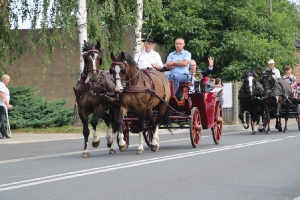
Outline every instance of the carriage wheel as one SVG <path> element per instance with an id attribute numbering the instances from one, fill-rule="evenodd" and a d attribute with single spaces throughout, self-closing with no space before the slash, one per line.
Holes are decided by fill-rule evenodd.
<path id="1" fill-rule="evenodd" d="M 298 123 L 298 128 L 300 132 L 300 104 L 298 104 L 297 112 L 298 111 L 297 113 L 296 120 Z"/>
<path id="2" fill-rule="evenodd" d="M 199 145 L 200 141 L 202 127 L 200 113 L 197 107 L 193 107 L 191 112 L 190 127 L 190 135 L 192 146 L 195 148 Z"/>
<path id="3" fill-rule="evenodd" d="M 222 107 L 219 100 L 217 101 L 216 102 L 214 116 L 214 124 L 212 128 L 211 127 L 214 142 L 216 143 L 214 144 L 218 144 L 221 139 L 223 126 L 222 111 Z"/>
<path id="4" fill-rule="evenodd" d="M 153 136 L 153 132 L 152 127 L 151 129 L 147 129 L 149 130 L 143 132 L 144 139 L 146 144 L 147 144 L 148 147 L 151 147 L 152 140 Z M 148 128 L 148 125 L 146 125 L 146 128 Z"/>
<path id="5" fill-rule="evenodd" d="M 129 145 L 129 126 L 127 122 L 123 120 L 122 126 L 122 130 L 123 132 L 124 138 L 123 138 L 127 145 L 127 149 Z M 117 135 L 117 140 L 118 146 L 120 146 L 119 143 L 119 135 Z"/>

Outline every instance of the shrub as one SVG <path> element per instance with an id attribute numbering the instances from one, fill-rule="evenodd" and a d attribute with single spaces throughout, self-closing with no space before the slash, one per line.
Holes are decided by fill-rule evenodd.
<path id="1" fill-rule="evenodd" d="M 66 100 L 64 99 L 50 101 L 46 102 L 43 98 L 37 96 L 37 92 L 35 88 L 20 86 L 22 87 L 9 87 L 11 97 L 10 102 L 13 106 L 13 109 L 9 110 L 9 117 L 10 125 L 11 129 L 26 128 L 39 128 L 54 127 L 58 127 L 71 124 L 71 120 L 73 115 L 73 109 L 68 108 L 64 107 Z"/>

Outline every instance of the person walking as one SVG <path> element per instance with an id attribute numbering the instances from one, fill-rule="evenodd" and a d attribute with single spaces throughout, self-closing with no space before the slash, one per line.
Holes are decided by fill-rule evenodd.
<path id="1" fill-rule="evenodd" d="M 9 90 L 7 87 L 7 86 L 10 81 L 10 77 L 6 74 L 2 76 L 0 84 L 0 127 L 1 135 L 0 139 L 3 139 L 10 138 L 7 134 L 4 124 L 5 116 L 7 115 L 8 109 L 12 109 L 13 106 L 9 103 L 10 101 L 10 95 Z"/>

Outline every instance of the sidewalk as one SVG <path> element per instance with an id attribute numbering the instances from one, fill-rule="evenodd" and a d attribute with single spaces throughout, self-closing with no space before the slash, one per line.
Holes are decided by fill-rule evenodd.
<path id="1" fill-rule="evenodd" d="M 10 139 L 0 139 L 0 145 L 3 144 L 15 144 L 22 143 L 41 142 L 51 141 L 62 140 L 79 139 L 83 139 L 82 133 L 13 133 L 13 130 L 12 132 L 12 138 Z M 241 123 L 238 125 L 224 125 L 223 127 L 223 131 L 230 131 L 234 132 L 241 131 L 251 131 L 251 127 L 248 128 L 250 129 L 244 129 Z M 292 118 L 288 120 L 288 125 L 293 125 L 297 124 L 296 120 Z M 275 119 L 272 119 L 270 123 L 270 128 L 274 130 L 275 124 Z M 103 138 L 105 134 L 104 132 L 98 132 L 99 136 Z M 91 130 L 90 137 L 91 139 L 92 137 L 92 132 Z M 282 120 L 282 124 L 284 124 L 284 120 Z M 178 130 L 182 130 L 184 129 L 180 129 Z"/>

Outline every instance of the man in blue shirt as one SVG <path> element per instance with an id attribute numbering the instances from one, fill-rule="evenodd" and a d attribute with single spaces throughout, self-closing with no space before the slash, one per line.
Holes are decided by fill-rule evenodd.
<path id="1" fill-rule="evenodd" d="M 175 95 L 179 87 L 179 84 L 182 83 L 188 82 L 189 76 L 189 63 L 191 59 L 191 53 L 185 50 L 184 49 L 185 44 L 183 39 L 182 38 L 178 38 L 175 42 L 175 48 L 176 50 L 172 52 L 168 55 L 166 64 L 164 64 L 164 66 L 167 70 L 171 70 L 170 71 L 168 78 L 169 80 L 173 80 L 174 82 L 174 93 Z M 179 95 L 176 96 L 179 97 Z"/>

